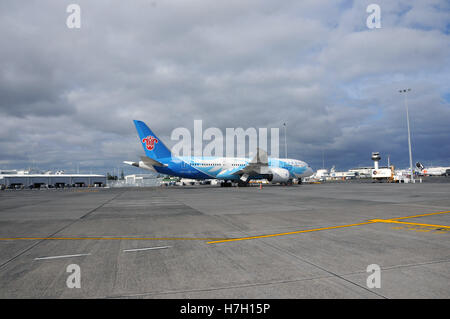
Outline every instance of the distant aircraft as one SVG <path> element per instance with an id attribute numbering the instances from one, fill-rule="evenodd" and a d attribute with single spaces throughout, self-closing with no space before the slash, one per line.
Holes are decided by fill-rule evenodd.
<path id="1" fill-rule="evenodd" d="M 449 176 L 450 174 L 450 167 L 433 167 L 425 168 L 424 165 L 419 162 L 417 162 L 416 165 L 422 175 L 439 176 Z"/>
<path id="2" fill-rule="evenodd" d="M 134 123 L 146 155 L 141 157 L 141 161 L 137 162 L 124 161 L 125 164 L 154 171 L 158 173 L 185 178 L 204 180 L 205 179 L 217 179 L 222 180 L 221 186 L 231 186 L 231 182 L 237 182 L 239 186 L 246 186 L 250 180 L 259 179 L 266 179 L 272 183 L 292 184 L 293 178 L 297 178 L 301 184 L 301 178 L 312 175 L 312 170 L 305 162 L 294 159 L 289 159 L 269 158 L 265 150 L 258 149 L 256 155 L 251 159 L 247 158 L 229 157 L 176 157 L 171 152 L 163 143 L 148 127 L 144 122 L 135 120 Z"/>

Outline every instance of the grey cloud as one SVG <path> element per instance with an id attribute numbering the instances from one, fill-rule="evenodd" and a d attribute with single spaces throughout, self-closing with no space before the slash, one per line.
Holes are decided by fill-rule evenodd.
<path id="1" fill-rule="evenodd" d="M 73 167 L 76 163 L 102 171 L 120 165 L 122 160 L 137 159 L 142 153 L 132 122 L 133 118 L 144 120 L 169 146 L 175 143 L 168 138 L 173 128 L 180 127 L 192 128 L 194 119 L 202 119 L 205 127 L 280 127 L 284 121 L 288 123 L 289 154 L 307 161 L 317 168 L 322 165 L 322 149 L 326 152 L 327 164 L 345 168 L 363 163 L 370 164 L 370 151 L 389 152 L 399 165 L 406 165 L 403 101 L 396 90 L 404 85 L 414 88 L 410 100 L 415 157 L 427 160 L 450 160 L 450 151 L 447 146 L 449 130 L 445 122 L 450 106 L 442 97 L 449 92 L 449 36 L 444 22 L 448 14 L 446 1 L 381 1 L 383 29 L 369 31 L 365 26 L 367 1 L 235 1 L 220 2 L 202 1 L 79 1 L 82 9 L 82 29 L 69 31 L 65 25 L 67 1 L 34 1 L 22 2 L 7 0 L 0 3 L 0 114 L 3 123 L 0 127 L 0 163 L 6 167 L 27 166 L 33 161 L 44 167 Z"/>

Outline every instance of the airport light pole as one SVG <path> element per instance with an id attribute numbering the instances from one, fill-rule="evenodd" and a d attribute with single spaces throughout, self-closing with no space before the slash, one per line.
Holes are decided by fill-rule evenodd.
<path id="1" fill-rule="evenodd" d="M 324 150 L 322 150 L 322 160 L 323 164 L 322 162 L 323 166 L 322 169 L 324 169 L 324 162 L 325 164 L 324 155 Z"/>
<path id="2" fill-rule="evenodd" d="M 411 91 L 410 87 L 409 89 L 405 89 L 399 90 L 399 93 L 404 94 L 405 98 L 406 117 L 407 119 L 408 138 L 409 154 L 410 170 L 411 178 L 411 182 L 414 183 L 415 182 L 414 179 L 412 162 L 412 158 L 411 141 L 410 131 L 409 114 L 407 100 L 407 93 Z"/>
<path id="3" fill-rule="evenodd" d="M 286 131 L 287 133 L 287 127 L 286 123 L 283 124 L 285 129 L 284 135 L 285 139 L 285 157 L 287 160 L 287 136 Z"/>

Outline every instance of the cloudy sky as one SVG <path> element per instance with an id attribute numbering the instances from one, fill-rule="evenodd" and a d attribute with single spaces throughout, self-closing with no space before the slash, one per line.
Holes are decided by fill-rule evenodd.
<path id="1" fill-rule="evenodd" d="M 138 119 L 145 121 L 167 145 L 174 146 L 169 136 L 176 126 L 192 129 L 195 118 L 203 120 L 204 127 L 244 127 L 282 127 L 283 122 L 287 122 L 289 157 L 302 159 L 315 168 L 321 168 L 324 153 L 326 168 L 335 165 L 339 169 L 371 164 L 370 153 L 379 150 L 385 163 L 386 155 L 390 153 L 391 162 L 400 168 L 409 165 L 404 99 L 397 89 L 410 88 L 409 100 L 414 161 L 437 165 L 450 165 L 450 3 L 444 0 L 370 1 L 292 0 L 213 0 L 51 0 L 1 0 L 0 6 L 0 168 L 24 168 L 34 166 L 43 169 L 61 169 L 99 172 L 104 173 L 118 167 L 130 172 L 137 172 L 120 164 L 124 160 L 137 160 L 143 153 L 131 120 Z M 366 26 L 367 6 L 376 2 L 381 8 L 381 29 L 370 29 Z M 72 2 L 81 6 L 81 29 L 68 29 L 66 8 Z"/>

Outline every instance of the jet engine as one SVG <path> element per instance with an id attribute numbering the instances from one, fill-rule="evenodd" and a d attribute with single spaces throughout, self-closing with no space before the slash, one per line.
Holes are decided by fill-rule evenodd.
<path id="1" fill-rule="evenodd" d="M 281 168 L 270 168 L 270 172 L 271 171 L 267 179 L 268 179 L 269 182 L 274 183 L 285 183 L 289 181 L 290 179 L 290 174 L 288 170 Z"/>

